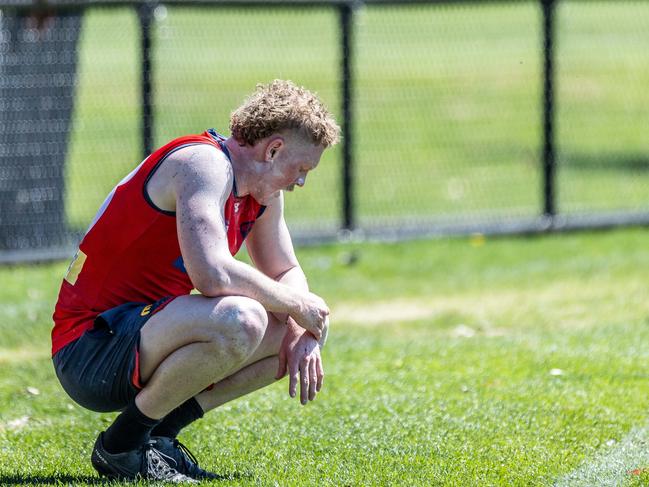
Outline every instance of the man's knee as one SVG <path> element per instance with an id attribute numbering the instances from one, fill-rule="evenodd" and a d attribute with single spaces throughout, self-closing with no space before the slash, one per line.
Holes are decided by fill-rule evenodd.
<path id="1" fill-rule="evenodd" d="M 235 313 L 235 320 L 234 324 L 244 333 L 252 347 L 252 350 L 256 349 L 259 345 L 266 331 L 268 324 L 268 316 L 266 311 L 260 303 L 252 299 L 243 297 L 237 297 L 234 305 Z"/>
<path id="2" fill-rule="evenodd" d="M 225 347 L 234 360 L 244 360 L 256 350 L 262 340 L 268 324 L 267 312 L 260 303 L 252 299 L 244 297 L 229 297 L 222 300 L 210 316 L 210 328 L 208 332 L 213 342 L 220 347 Z"/>

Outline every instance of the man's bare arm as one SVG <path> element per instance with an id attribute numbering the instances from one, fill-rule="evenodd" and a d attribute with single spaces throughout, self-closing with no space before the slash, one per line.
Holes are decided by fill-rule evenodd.
<path id="1" fill-rule="evenodd" d="M 308 282 L 295 254 L 290 235 L 284 219 L 284 206 L 283 195 L 281 194 L 269 204 L 264 214 L 255 224 L 246 241 L 248 252 L 256 268 L 268 276 L 285 285 L 304 291 L 309 292 Z M 328 319 L 319 343 L 323 347 L 328 329 Z M 274 313 L 280 321 L 286 322 L 288 318 L 288 313 Z"/>
<path id="2" fill-rule="evenodd" d="M 260 271 L 286 285 L 308 292 L 308 282 L 297 260 L 283 214 L 283 197 L 280 193 L 279 197 L 270 202 L 264 214 L 253 227 L 246 241 L 249 253 L 255 265 Z M 274 313 L 280 321 L 286 321 L 288 326 L 278 354 L 279 360 L 276 378 L 280 380 L 288 371 L 289 379 L 289 396 L 295 397 L 299 381 L 301 403 L 306 404 L 309 400 L 313 400 L 323 386 L 324 372 L 320 350 L 324 345 L 328 332 L 328 318 L 325 318 L 321 337 L 315 337 L 298 326 L 291 317 L 285 314 Z"/>
<path id="3" fill-rule="evenodd" d="M 325 304 L 315 296 L 275 281 L 252 267 L 233 258 L 229 251 L 226 226 L 223 217 L 224 207 L 232 187 L 233 177 L 231 164 L 219 150 L 207 145 L 197 145 L 180 150 L 168 162 L 175 165 L 172 185 L 175 196 L 178 233 L 181 250 L 189 276 L 197 290 L 207 296 L 242 295 L 257 300 L 270 312 L 285 313 L 293 317 L 297 323 L 320 338 L 325 316 L 329 313 Z"/>

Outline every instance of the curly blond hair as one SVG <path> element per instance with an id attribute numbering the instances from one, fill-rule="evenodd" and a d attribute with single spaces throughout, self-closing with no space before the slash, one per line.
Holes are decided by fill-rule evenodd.
<path id="1" fill-rule="evenodd" d="M 243 105 L 238 108 L 231 114 L 230 129 L 232 135 L 238 142 L 253 145 L 259 140 L 286 129 L 296 129 L 312 143 L 328 147 L 338 143 L 340 130 L 334 119 L 316 95 L 288 80 L 275 80 L 268 84 L 258 84 L 254 93 L 246 99 Z"/>

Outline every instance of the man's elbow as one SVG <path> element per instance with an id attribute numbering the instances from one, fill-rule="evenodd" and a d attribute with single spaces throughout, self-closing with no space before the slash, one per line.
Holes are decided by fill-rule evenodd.
<path id="1" fill-rule="evenodd" d="M 202 295 L 210 297 L 224 296 L 225 295 L 232 294 L 232 280 L 230 274 L 226 271 L 219 267 L 215 267 L 208 272 L 202 273 L 192 279 L 194 286 Z"/>

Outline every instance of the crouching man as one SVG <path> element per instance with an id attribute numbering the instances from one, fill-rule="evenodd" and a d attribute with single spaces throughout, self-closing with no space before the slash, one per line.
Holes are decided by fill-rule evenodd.
<path id="1" fill-rule="evenodd" d="M 320 352 L 328 331 L 328 307 L 320 297 L 309 292 L 306 278 L 297 261 L 283 214 L 283 192 L 305 184 L 308 173 L 317 167 L 324 150 L 338 141 L 339 127 L 315 95 L 288 81 L 277 81 L 261 86 L 231 115 L 231 138 L 224 138 L 213 130 L 173 140 L 150 155 L 112 190 L 92 222 L 62 283 L 54 315 L 52 345 L 54 368 L 64 389 L 78 404 L 97 412 L 122 411 L 108 429 L 98 435 L 92 454 L 91 463 L 102 476 L 124 479 L 142 478 L 183 483 L 217 477 L 201 468 L 176 437 L 180 430 L 216 407 L 274 382 L 289 372 L 289 394 L 294 398 L 299 380 L 302 405 L 315 398 L 324 376 Z M 245 240 L 254 267 L 233 259 Z"/>

